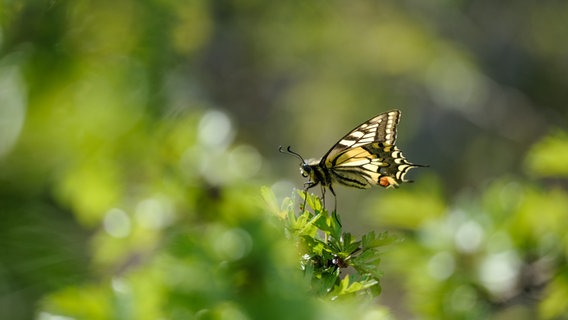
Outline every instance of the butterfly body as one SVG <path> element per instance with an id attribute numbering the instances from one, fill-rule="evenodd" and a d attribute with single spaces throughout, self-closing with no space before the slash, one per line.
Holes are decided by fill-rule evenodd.
<path id="1" fill-rule="evenodd" d="M 400 183 L 411 181 L 405 179 L 405 175 L 411 168 L 424 166 L 408 162 L 400 150 L 395 146 L 396 138 L 396 127 L 400 118 L 400 110 L 392 110 L 392 111 L 380 114 L 368 120 L 355 128 L 341 139 L 319 160 L 312 159 L 306 161 L 299 154 L 293 153 L 288 147 L 288 152 L 297 156 L 302 160 L 300 170 L 303 176 L 309 179 L 305 186 L 306 190 L 320 184 L 322 188 L 322 194 L 327 186 L 334 195 L 333 185 L 337 184 L 364 189 L 377 185 L 384 187 L 398 187 Z"/>

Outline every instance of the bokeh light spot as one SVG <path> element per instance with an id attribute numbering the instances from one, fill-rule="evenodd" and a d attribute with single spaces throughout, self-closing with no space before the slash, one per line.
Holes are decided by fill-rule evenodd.
<path id="1" fill-rule="evenodd" d="M 247 145 L 238 146 L 231 151 L 229 155 L 229 163 L 230 169 L 233 175 L 237 177 L 245 179 L 253 176 L 258 173 L 261 167 L 262 163 L 262 158 L 258 152 L 255 148 Z"/>
<path id="2" fill-rule="evenodd" d="M 131 291 L 131 289 L 128 283 L 124 279 L 120 278 L 113 278 L 111 282 L 111 285 L 114 291 L 118 293 L 125 294 L 130 293 Z"/>
<path id="3" fill-rule="evenodd" d="M 430 275 L 435 278 L 439 280 L 444 280 L 450 277 L 453 273 L 455 269 L 455 261 L 452 255 L 448 252 L 439 252 L 430 259 L 428 263 L 428 270 Z"/>
<path id="4" fill-rule="evenodd" d="M 75 318 L 58 315 L 53 314 L 46 312 L 42 312 L 38 314 L 37 320 L 74 320 Z"/>
<path id="5" fill-rule="evenodd" d="M 485 258 L 480 267 L 479 273 L 480 279 L 484 286 L 497 296 L 502 296 L 507 294 L 514 288 L 519 272 L 520 263 L 515 251 L 507 251 L 505 252 L 490 255 Z"/>
<path id="6" fill-rule="evenodd" d="M 469 221 L 462 224 L 458 229 L 455 234 L 455 243 L 458 250 L 465 253 L 470 253 L 475 251 L 478 249 L 482 242 L 484 234 L 482 227 L 478 223 L 474 221 Z"/>
<path id="7" fill-rule="evenodd" d="M 173 220 L 173 205 L 165 200 L 157 198 L 150 198 L 141 201 L 137 206 L 135 214 L 136 220 L 141 226 L 147 229 L 159 230 L 171 224 Z"/>
<path id="8" fill-rule="evenodd" d="M 130 219 L 126 213 L 122 210 L 114 208 L 107 212 L 104 218 L 103 224 L 106 232 L 113 237 L 118 238 L 123 238 L 127 237 L 130 233 L 131 229 L 131 223 Z"/>
<path id="9" fill-rule="evenodd" d="M 225 232 L 218 237 L 214 245 L 217 253 L 224 259 L 234 261 L 242 258 L 248 254 L 252 248 L 252 244 L 253 244 L 251 236 L 244 230 L 240 229 L 232 229 Z"/>
<path id="10" fill-rule="evenodd" d="M 198 137 L 200 142 L 204 145 L 210 147 L 225 148 L 232 142 L 234 135 L 231 122 L 228 116 L 223 112 L 215 110 L 211 111 L 208 111 L 200 120 L 198 128 Z"/>

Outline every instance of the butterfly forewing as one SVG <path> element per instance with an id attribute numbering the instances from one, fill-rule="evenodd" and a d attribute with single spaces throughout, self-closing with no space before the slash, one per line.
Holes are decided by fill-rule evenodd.
<path id="1" fill-rule="evenodd" d="M 396 127 L 400 118 L 400 113 L 397 109 L 377 116 L 360 125 L 342 138 L 321 160 L 320 166 L 328 171 L 333 180 L 345 185 L 360 188 L 368 188 L 374 185 L 380 185 L 385 187 L 394 186 L 406 181 L 404 177 L 411 168 L 419 166 L 409 163 L 404 157 L 399 149 L 394 145 L 396 141 Z"/>
<path id="2" fill-rule="evenodd" d="M 322 162 L 328 167 L 332 167 L 334 159 L 342 152 L 378 141 L 383 143 L 386 145 L 394 145 L 396 141 L 396 125 L 398 124 L 400 117 L 400 111 L 395 110 L 378 115 L 371 119 L 360 125 L 346 135 L 335 144 L 322 159 Z"/>

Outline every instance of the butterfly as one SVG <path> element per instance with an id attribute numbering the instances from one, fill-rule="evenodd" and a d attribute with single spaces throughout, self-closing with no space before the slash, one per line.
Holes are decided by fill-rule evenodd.
<path id="1" fill-rule="evenodd" d="M 427 166 L 408 162 L 399 149 L 395 145 L 397 133 L 397 126 L 399 122 L 401 113 L 399 110 L 392 110 L 378 115 L 361 124 L 344 136 L 320 159 L 312 159 L 306 160 L 299 154 L 291 150 L 289 145 L 285 150 L 280 145 L 279 152 L 288 153 L 301 159 L 300 169 L 302 176 L 309 179 L 305 184 L 304 191 L 321 184 L 323 201 L 325 204 L 325 189 L 329 188 L 335 199 L 335 208 L 337 208 L 337 200 L 333 185 L 337 184 L 364 189 L 377 185 L 387 188 L 392 187 L 397 188 L 401 182 L 413 182 L 404 178 L 411 168 Z"/>

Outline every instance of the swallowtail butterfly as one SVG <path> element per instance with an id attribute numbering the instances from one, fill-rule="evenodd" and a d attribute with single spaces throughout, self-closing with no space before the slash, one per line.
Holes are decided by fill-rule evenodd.
<path id="1" fill-rule="evenodd" d="M 322 188 L 322 195 L 325 200 L 325 187 L 329 188 L 335 198 L 334 183 L 363 189 L 378 185 L 386 188 L 397 187 L 403 182 L 412 182 L 404 178 L 410 169 L 417 167 L 426 167 L 423 165 L 413 164 L 407 161 L 400 150 L 395 146 L 397 131 L 397 126 L 401 113 L 398 109 L 378 115 L 361 124 L 343 137 L 320 159 L 313 159 L 305 160 L 297 153 L 287 147 L 286 152 L 297 157 L 301 160 L 300 169 L 302 176 L 310 179 L 305 184 L 305 191 L 319 184 Z M 279 152 L 285 152 L 281 146 Z"/>

